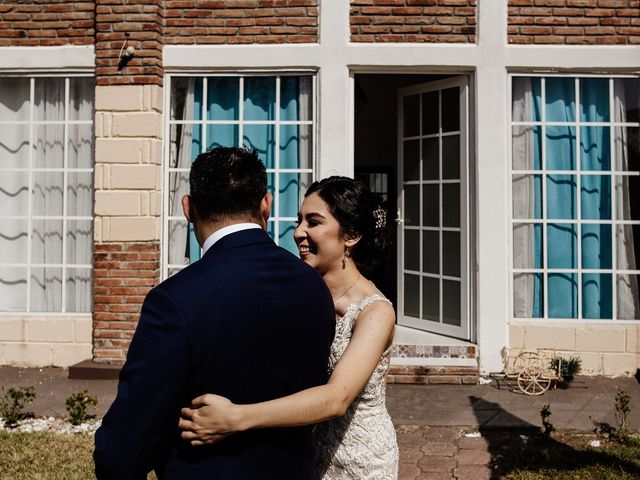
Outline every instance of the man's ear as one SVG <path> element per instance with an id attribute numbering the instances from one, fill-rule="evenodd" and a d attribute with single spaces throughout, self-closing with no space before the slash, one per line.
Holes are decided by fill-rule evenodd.
<path id="1" fill-rule="evenodd" d="M 267 222 L 270 215 L 273 199 L 272 193 L 269 190 L 265 195 L 261 201 L 260 208 L 260 215 L 264 223 L 264 227 L 266 228 Z"/>
<path id="2" fill-rule="evenodd" d="M 194 214 L 191 197 L 188 195 L 184 195 L 181 200 L 184 215 L 188 222 L 193 223 L 194 218 Z"/>

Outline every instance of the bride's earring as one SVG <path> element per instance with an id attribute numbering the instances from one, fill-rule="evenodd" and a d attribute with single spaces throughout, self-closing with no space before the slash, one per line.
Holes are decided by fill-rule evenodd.
<path id="1" fill-rule="evenodd" d="M 342 261 L 342 269 L 344 269 L 346 268 L 346 264 L 350 256 L 350 249 L 346 248 L 345 249 L 345 250 Z"/>

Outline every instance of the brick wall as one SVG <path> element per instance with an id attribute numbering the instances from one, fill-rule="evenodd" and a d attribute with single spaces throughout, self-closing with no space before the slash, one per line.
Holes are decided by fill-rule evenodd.
<path id="1" fill-rule="evenodd" d="M 94 43 L 94 16 L 95 2 L 91 0 L 64 1 L 56 0 L 40 0 L 36 2 L 19 1 L 0 4 L 0 46 L 46 46 L 75 45 L 90 45 Z"/>
<path id="2" fill-rule="evenodd" d="M 313 43 L 318 41 L 318 0 L 166 0 L 165 5 L 165 44 L 243 44 L 264 43 L 268 44 L 289 43 Z"/>
<path id="3" fill-rule="evenodd" d="M 158 242 L 147 242 L 143 243 L 107 243 L 95 245 L 93 337 L 93 360 L 100 363 L 122 363 L 125 359 L 127 350 L 138 321 L 142 303 L 149 290 L 158 283 L 160 274 L 160 246 Z"/>
<path id="4" fill-rule="evenodd" d="M 476 0 L 351 0 L 350 22 L 352 42 L 417 42 L 440 43 L 476 43 Z"/>
<path id="5" fill-rule="evenodd" d="M 640 0 L 509 0 L 508 21 L 508 42 L 514 44 L 640 44 Z"/>

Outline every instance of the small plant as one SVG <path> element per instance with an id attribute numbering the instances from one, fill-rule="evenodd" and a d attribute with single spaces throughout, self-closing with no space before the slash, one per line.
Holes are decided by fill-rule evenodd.
<path id="1" fill-rule="evenodd" d="M 18 422 L 24 418 L 25 416 L 24 408 L 26 403 L 30 403 L 34 400 L 36 395 L 34 386 L 27 386 L 25 387 L 10 388 L 6 390 L 3 386 L 4 397 L 0 401 L 0 415 L 4 420 L 4 425 L 9 428 L 13 428 L 17 426 Z"/>
<path id="2" fill-rule="evenodd" d="M 550 437 L 552 432 L 556 430 L 554 426 L 549 419 L 552 414 L 550 408 L 550 404 L 546 404 L 541 408 L 540 414 L 542 421 L 543 429 L 543 433 L 546 437 Z"/>
<path id="3" fill-rule="evenodd" d="M 615 416 L 618 427 L 617 436 L 623 440 L 627 435 L 628 423 L 628 415 L 631 409 L 630 403 L 631 397 L 625 390 L 618 390 L 615 397 Z"/>
<path id="4" fill-rule="evenodd" d="M 569 359 L 565 359 L 558 357 L 551 359 L 551 368 L 556 371 L 559 376 L 567 383 L 569 383 L 574 380 L 575 376 L 581 372 L 581 359 L 578 357 L 570 357 Z"/>
<path id="5" fill-rule="evenodd" d="M 74 425 L 79 425 L 88 419 L 93 417 L 96 415 L 89 415 L 87 411 L 89 407 L 96 407 L 98 402 L 96 397 L 90 396 L 87 390 L 71 394 L 66 400 L 66 408 L 69 414 L 70 422 Z"/>

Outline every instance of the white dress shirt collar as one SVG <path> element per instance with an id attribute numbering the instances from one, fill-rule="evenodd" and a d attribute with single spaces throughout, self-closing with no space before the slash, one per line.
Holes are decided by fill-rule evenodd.
<path id="1" fill-rule="evenodd" d="M 222 238 L 230 234 L 244 230 L 252 229 L 257 228 L 262 228 L 261 226 L 255 223 L 239 223 L 227 226 L 217 230 L 207 238 L 202 247 L 202 256 L 206 253 L 209 248 Z"/>

